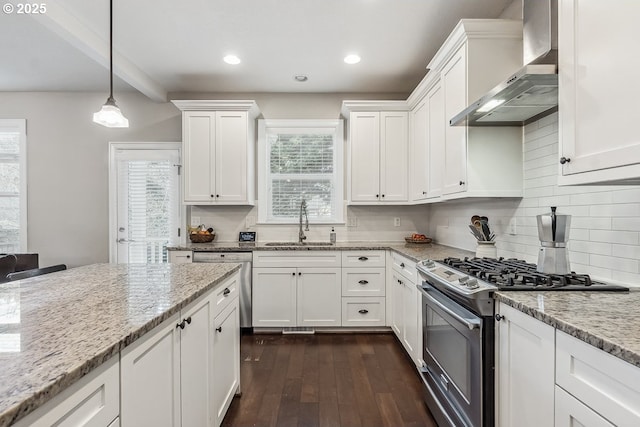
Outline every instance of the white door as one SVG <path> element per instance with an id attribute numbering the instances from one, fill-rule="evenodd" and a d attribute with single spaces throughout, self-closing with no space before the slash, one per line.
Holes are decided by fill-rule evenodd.
<path id="1" fill-rule="evenodd" d="M 355 112 L 350 115 L 350 184 L 350 200 L 354 202 L 361 202 L 380 201 L 380 196 L 379 182 L 380 172 L 380 114 L 376 112 Z"/>
<path id="2" fill-rule="evenodd" d="M 159 263 L 168 262 L 167 245 L 178 243 L 180 234 L 181 211 L 179 182 L 180 154 L 179 144 L 174 143 L 156 144 L 137 144 L 113 143 L 111 145 L 110 190 L 110 261 L 120 263 Z"/>
<path id="3" fill-rule="evenodd" d="M 297 293 L 297 326 L 341 326 L 341 316 L 342 312 L 341 297 L 342 290 L 341 283 L 341 268 L 298 268 Z"/>

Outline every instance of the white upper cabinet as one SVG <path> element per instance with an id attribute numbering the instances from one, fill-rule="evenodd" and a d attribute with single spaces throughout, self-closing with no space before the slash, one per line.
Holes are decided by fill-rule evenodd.
<path id="1" fill-rule="evenodd" d="M 359 106 L 357 102 L 352 104 L 346 100 L 343 104 L 343 110 L 348 109 L 346 114 L 349 118 L 349 152 L 348 197 L 350 204 L 408 203 L 408 113 L 404 107 L 404 111 L 379 111 L 384 108 L 385 104 L 382 100 L 377 111 L 371 111 L 371 107 L 364 111 L 352 111 Z"/>
<path id="2" fill-rule="evenodd" d="M 433 120 L 429 124 L 433 136 L 429 141 L 430 153 L 437 155 L 432 164 L 443 165 L 442 171 L 437 169 L 430 174 L 442 173 L 442 192 L 445 198 L 472 197 L 522 197 L 522 128 L 449 126 L 449 120 L 500 82 L 522 66 L 522 25 L 520 21 L 506 20 L 461 20 L 427 67 L 440 81 L 440 89 L 433 89 L 430 107 L 433 111 Z M 444 111 L 444 125 L 439 125 L 436 121 Z M 444 135 L 439 134 L 443 131 L 439 126 L 444 126 Z M 434 185 L 434 191 L 438 190 L 439 185 Z"/>
<path id="3" fill-rule="evenodd" d="M 429 186 L 429 167 L 426 165 L 429 160 L 429 107 L 427 99 L 422 99 L 417 106 L 413 108 L 410 114 L 410 126 L 411 130 L 410 151 L 410 197 L 412 202 L 419 202 L 427 199 Z"/>
<path id="4" fill-rule="evenodd" d="M 562 185 L 598 183 L 640 183 L 640 135 L 637 130 L 638 114 L 637 101 L 640 97 L 640 85 L 636 74 L 640 66 L 640 57 L 637 53 L 637 41 L 640 37 L 640 28 L 637 23 L 640 12 L 640 2 L 633 0 L 622 0 L 615 2 L 615 7 L 599 0 L 560 0 L 558 44 L 559 56 L 559 166 L 561 170 L 558 183 Z"/>
<path id="5" fill-rule="evenodd" d="M 184 189 L 183 196 L 185 204 L 200 205 L 253 205 L 255 197 L 255 119 L 258 113 L 257 106 L 254 101 L 172 101 L 175 105 L 183 111 L 183 151 Z"/>

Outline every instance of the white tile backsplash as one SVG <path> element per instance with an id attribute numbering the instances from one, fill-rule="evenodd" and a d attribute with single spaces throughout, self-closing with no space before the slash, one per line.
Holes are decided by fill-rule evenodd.
<path id="1" fill-rule="evenodd" d="M 473 200 L 439 203 L 430 206 L 430 235 L 440 243 L 470 250 L 475 250 L 475 239 L 468 233 L 464 232 L 471 216 L 475 214 L 488 216 L 492 227 L 497 235 L 498 256 L 523 258 L 536 263 L 539 245 L 535 215 L 548 212 L 550 206 L 557 206 L 560 214 L 573 215 L 569 246 L 571 269 L 579 273 L 590 274 L 596 279 L 617 281 L 632 286 L 640 286 L 640 186 L 557 186 L 558 164 L 558 114 L 556 113 L 524 127 L 523 151 L 524 161 L 524 197 L 520 199 L 493 199 Z M 516 235 L 508 234 L 508 224 L 513 217 L 516 221 Z M 446 220 L 449 226 L 439 226 Z"/>
<path id="2" fill-rule="evenodd" d="M 338 242 L 351 241 L 365 241 L 398 242 L 413 233 L 428 233 L 429 221 L 428 209 L 423 206 L 348 206 L 346 212 L 347 216 L 355 216 L 357 220 L 357 227 L 348 227 L 344 224 L 334 225 L 336 236 Z M 258 241 L 297 241 L 299 228 L 297 224 L 279 225 L 270 225 L 258 224 L 247 228 L 246 223 L 247 216 L 257 217 L 257 207 L 239 206 L 192 206 L 191 211 L 191 217 L 199 217 L 202 223 L 215 229 L 217 235 L 215 241 L 220 242 L 236 242 L 240 231 L 256 231 Z M 310 230 L 305 232 L 309 241 L 329 241 L 329 235 L 332 225 L 310 225 Z M 396 217 L 400 218 L 400 227 L 395 227 L 392 221 Z"/>

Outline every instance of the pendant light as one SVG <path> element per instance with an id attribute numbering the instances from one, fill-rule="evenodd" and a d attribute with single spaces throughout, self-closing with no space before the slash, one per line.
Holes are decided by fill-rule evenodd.
<path id="1" fill-rule="evenodd" d="M 113 94 L 113 13 L 113 0 L 110 0 L 109 19 L 110 17 L 109 40 L 110 68 L 110 95 L 106 102 L 102 107 L 101 110 L 93 114 L 93 121 L 96 123 L 106 127 L 115 128 L 125 128 L 129 127 L 129 123 L 116 104 Z"/>

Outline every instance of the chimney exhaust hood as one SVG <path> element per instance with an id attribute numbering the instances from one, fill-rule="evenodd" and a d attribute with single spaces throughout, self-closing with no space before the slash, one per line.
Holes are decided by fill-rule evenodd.
<path id="1" fill-rule="evenodd" d="M 526 65 L 450 120 L 450 125 L 485 126 L 522 126 L 558 111 L 557 39 L 557 0 L 523 0 L 523 61 Z"/>

